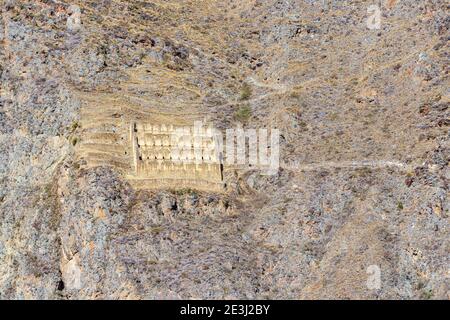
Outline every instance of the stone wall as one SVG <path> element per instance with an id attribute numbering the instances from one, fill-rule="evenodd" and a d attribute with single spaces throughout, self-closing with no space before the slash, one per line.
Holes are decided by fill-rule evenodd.
<path id="1" fill-rule="evenodd" d="M 143 188 L 204 188 L 220 190 L 222 183 L 222 176 L 217 147 L 212 128 L 196 130 L 195 126 L 177 126 L 161 124 L 151 124 L 139 122 L 130 122 L 130 143 L 132 151 L 134 173 L 130 173 L 131 180 L 142 180 L 134 185 Z"/>

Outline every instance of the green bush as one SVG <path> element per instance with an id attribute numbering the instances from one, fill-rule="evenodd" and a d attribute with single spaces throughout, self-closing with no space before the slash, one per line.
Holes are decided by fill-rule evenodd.
<path id="1" fill-rule="evenodd" d="M 71 140 L 71 144 L 74 146 L 79 142 L 79 138 L 77 137 L 73 137 Z"/>
<path id="2" fill-rule="evenodd" d="M 245 83 L 244 83 L 241 89 L 241 94 L 240 99 L 243 100 L 247 100 L 251 97 L 252 93 L 252 89 L 249 84 Z"/>
<path id="3" fill-rule="evenodd" d="M 251 109 L 249 105 L 244 105 L 246 106 L 242 106 L 237 110 L 236 110 L 234 115 L 234 119 L 238 121 L 245 122 L 249 120 L 252 114 L 252 113 Z"/>
<path id="4" fill-rule="evenodd" d="M 74 132 L 78 127 L 79 129 L 79 123 L 76 121 L 74 121 L 71 125 L 71 132 Z"/>

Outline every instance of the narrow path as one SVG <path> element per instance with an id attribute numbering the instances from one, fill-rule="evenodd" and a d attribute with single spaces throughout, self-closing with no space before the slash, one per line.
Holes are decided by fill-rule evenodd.
<path id="1" fill-rule="evenodd" d="M 279 92 L 280 93 L 285 93 L 291 89 L 286 86 L 287 85 L 279 84 L 269 84 L 263 83 L 257 80 L 253 77 L 248 77 L 247 80 L 248 83 L 258 87 L 263 88 L 274 90 Z"/>
<path id="2" fill-rule="evenodd" d="M 289 171 L 295 172 L 312 171 L 324 170 L 343 169 L 353 170 L 366 168 L 375 169 L 383 169 L 388 168 L 395 169 L 401 172 L 409 172 L 414 170 L 414 169 L 421 164 L 409 164 L 393 160 L 357 160 L 353 161 L 327 161 L 312 163 L 284 163 L 280 164 L 279 168 Z M 227 165 L 224 169 L 245 170 L 260 170 L 263 172 L 272 172 L 268 167 L 260 168 L 257 166 L 249 167 L 245 165 Z M 427 168 L 432 171 L 438 167 L 435 165 L 426 165 Z M 425 167 L 425 164 L 421 165 Z"/>
<path id="3" fill-rule="evenodd" d="M 393 160 L 360 160 L 356 161 L 340 161 L 336 162 L 332 161 L 325 161 L 323 162 L 306 164 L 300 163 L 282 164 L 280 167 L 287 170 L 298 171 L 312 171 L 320 169 L 330 169 L 345 168 L 349 169 L 370 168 L 396 168 L 407 171 L 412 169 L 415 167 L 413 165 Z"/>

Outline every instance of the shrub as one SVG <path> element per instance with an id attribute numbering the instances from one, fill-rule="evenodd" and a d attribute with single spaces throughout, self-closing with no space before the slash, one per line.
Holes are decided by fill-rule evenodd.
<path id="1" fill-rule="evenodd" d="M 241 89 L 241 94 L 240 99 L 243 100 L 248 100 L 252 94 L 252 90 L 249 84 L 245 83 L 244 83 Z"/>
<path id="2" fill-rule="evenodd" d="M 422 294 L 422 298 L 426 300 L 430 300 L 433 296 L 433 292 L 432 289 L 427 289 L 429 290 L 423 289 Z"/>
<path id="3" fill-rule="evenodd" d="M 238 121 L 245 122 L 249 120 L 251 116 L 252 112 L 250 106 L 248 105 L 244 105 L 246 106 L 242 106 L 237 110 L 236 110 L 234 115 L 234 119 Z"/>
<path id="4" fill-rule="evenodd" d="M 71 140 L 71 144 L 74 146 L 79 142 L 79 138 L 77 137 L 73 137 Z"/>
<path id="5" fill-rule="evenodd" d="M 71 125 L 71 132 L 74 132 L 78 127 L 79 129 L 79 123 L 76 121 L 74 121 Z"/>

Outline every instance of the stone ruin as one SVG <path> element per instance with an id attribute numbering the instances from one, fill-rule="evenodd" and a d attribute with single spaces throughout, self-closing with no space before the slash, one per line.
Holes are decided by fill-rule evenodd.
<path id="1" fill-rule="evenodd" d="M 220 160 L 218 144 L 214 131 L 211 127 L 207 127 L 200 119 L 206 119 L 205 115 L 193 112 L 179 113 L 171 113 L 158 110 L 149 110 L 148 106 L 137 104 L 121 96 L 114 96 L 108 93 L 95 93 L 89 94 L 83 93 L 79 95 L 82 99 L 80 141 L 76 147 L 77 161 L 82 168 L 90 168 L 100 166 L 110 166 L 123 175 L 135 189 L 193 189 L 217 192 L 224 192 L 223 173 L 223 166 Z M 197 124 L 201 124 L 201 128 Z"/>
<path id="2" fill-rule="evenodd" d="M 195 126 L 178 126 L 159 124 L 152 124 L 132 121 L 129 127 L 129 139 L 131 147 L 132 169 L 128 176 L 131 182 L 137 187 L 162 188 L 205 188 L 216 191 L 222 189 L 222 167 L 220 163 L 216 139 L 214 135 L 214 131 L 211 127 L 197 130 Z"/>

